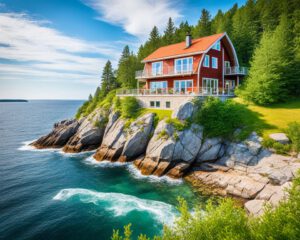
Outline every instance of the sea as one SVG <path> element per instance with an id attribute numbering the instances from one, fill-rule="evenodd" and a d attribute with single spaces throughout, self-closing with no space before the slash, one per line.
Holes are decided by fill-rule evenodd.
<path id="1" fill-rule="evenodd" d="M 29 146 L 29 143 L 46 134 L 52 129 L 54 123 L 74 116 L 78 108 L 84 102 L 76 100 L 31 100 L 27 102 L 0 103 L 0 239 L 12 240 L 17 239 L 34 239 L 38 240 L 51 239 L 82 239 L 110 239 L 114 229 L 122 232 L 125 225 L 131 224 L 134 239 L 141 233 L 151 236 L 162 234 L 163 225 L 172 226 L 178 216 L 177 205 L 179 196 L 186 199 L 190 206 L 206 201 L 205 197 L 194 191 L 190 185 L 181 180 L 173 180 L 167 177 L 144 176 L 130 163 L 122 163 L 98 162 L 92 157 L 94 152 L 87 152 L 75 154 L 67 154 L 58 149 L 37 150 Z"/>

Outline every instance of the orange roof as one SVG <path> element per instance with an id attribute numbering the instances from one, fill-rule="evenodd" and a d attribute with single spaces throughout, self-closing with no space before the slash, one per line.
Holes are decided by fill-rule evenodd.
<path id="1" fill-rule="evenodd" d="M 195 39 L 192 40 L 192 44 L 190 47 L 186 48 L 185 42 L 183 42 L 166 46 L 162 47 L 161 47 L 145 58 L 143 61 L 144 62 L 161 59 L 164 58 L 171 58 L 174 56 L 183 55 L 187 55 L 195 53 L 197 53 L 205 51 L 212 45 L 221 37 L 225 34 L 223 33 L 213 35 L 199 38 Z"/>

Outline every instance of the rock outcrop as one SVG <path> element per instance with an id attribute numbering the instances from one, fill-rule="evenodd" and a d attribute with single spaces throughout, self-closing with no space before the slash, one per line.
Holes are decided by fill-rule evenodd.
<path id="1" fill-rule="evenodd" d="M 269 137 L 275 141 L 280 143 L 283 144 L 288 144 L 290 141 L 286 134 L 284 133 L 272 133 L 274 134 L 270 134 Z"/>
<path id="2" fill-rule="evenodd" d="M 120 118 L 116 119 L 115 113 L 110 114 L 110 119 L 106 129 L 104 137 L 101 145 L 94 156 L 98 161 L 107 160 L 114 161 L 118 160 L 123 161 L 128 161 L 133 159 L 137 157 L 145 152 L 151 134 L 153 130 L 154 118 L 154 114 L 150 113 L 140 117 L 132 123 L 126 128 L 126 120 Z"/>
<path id="3" fill-rule="evenodd" d="M 189 118 L 193 115 L 193 113 L 195 110 L 195 106 L 193 102 L 189 101 L 182 103 L 176 110 L 175 109 L 172 115 L 172 118 L 176 118 L 180 120 L 185 120 Z"/>
<path id="4" fill-rule="evenodd" d="M 66 144 L 63 149 L 64 152 L 79 152 L 84 151 L 93 150 L 99 147 L 102 141 L 106 123 L 107 121 L 106 112 L 101 109 L 97 109 L 91 114 L 87 117 L 83 119 L 77 131 L 70 139 Z"/>
<path id="5" fill-rule="evenodd" d="M 148 145 L 145 158 L 135 165 L 140 169 L 142 174 L 148 175 L 153 174 L 159 176 L 166 174 L 175 178 L 181 177 L 192 163 L 196 157 L 200 149 L 202 143 L 203 129 L 201 126 L 194 124 L 189 128 L 182 131 L 177 131 L 173 125 L 168 123 L 165 121 L 161 121 L 158 125 Z"/>
<path id="6" fill-rule="evenodd" d="M 64 146 L 68 141 L 76 132 L 79 128 L 80 122 L 74 119 L 70 120 L 64 120 L 60 122 L 54 124 L 53 130 L 48 134 L 31 143 L 31 145 L 38 149 L 47 148 L 60 148 Z"/>

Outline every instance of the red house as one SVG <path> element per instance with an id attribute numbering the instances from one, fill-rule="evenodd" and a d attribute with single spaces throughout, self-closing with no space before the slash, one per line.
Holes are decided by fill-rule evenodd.
<path id="1" fill-rule="evenodd" d="M 234 46 L 226 33 L 221 33 L 192 40 L 190 35 L 185 36 L 187 41 L 162 47 L 161 47 L 145 58 L 142 62 L 145 63 L 144 69 L 136 73 L 136 77 L 138 81 L 137 89 L 125 90 L 119 91 L 118 95 L 122 96 L 127 95 L 134 95 L 139 99 L 144 107 L 153 108 L 168 108 L 175 109 L 182 101 L 191 99 L 197 96 L 202 97 L 208 96 L 225 97 L 230 97 L 234 95 L 234 88 L 239 85 L 243 77 L 247 72 L 246 68 L 240 67 Z M 142 82 L 144 84 L 143 88 L 140 88 Z"/>

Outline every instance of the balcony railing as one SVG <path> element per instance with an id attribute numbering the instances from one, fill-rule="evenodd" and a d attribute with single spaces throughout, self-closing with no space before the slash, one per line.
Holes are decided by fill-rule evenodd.
<path id="1" fill-rule="evenodd" d="M 121 89 L 117 90 L 117 95 L 120 96 L 160 96 L 164 95 L 171 96 L 234 96 L 234 88 L 209 88 L 203 87 L 201 88 L 191 88 L 181 89 L 171 88 L 149 89 Z"/>
<path id="2" fill-rule="evenodd" d="M 191 65 L 182 65 L 175 67 L 171 66 L 165 67 L 165 65 L 161 71 L 152 71 L 152 69 L 148 69 L 144 70 L 136 71 L 136 79 L 151 78 L 156 78 L 168 76 L 175 76 L 190 75 L 194 73 L 192 68 Z"/>
<path id="3" fill-rule="evenodd" d="M 248 71 L 249 70 L 245 67 L 233 66 L 235 67 L 226 67 L 224 73 L 226 75 L 247 75 Z"/>

